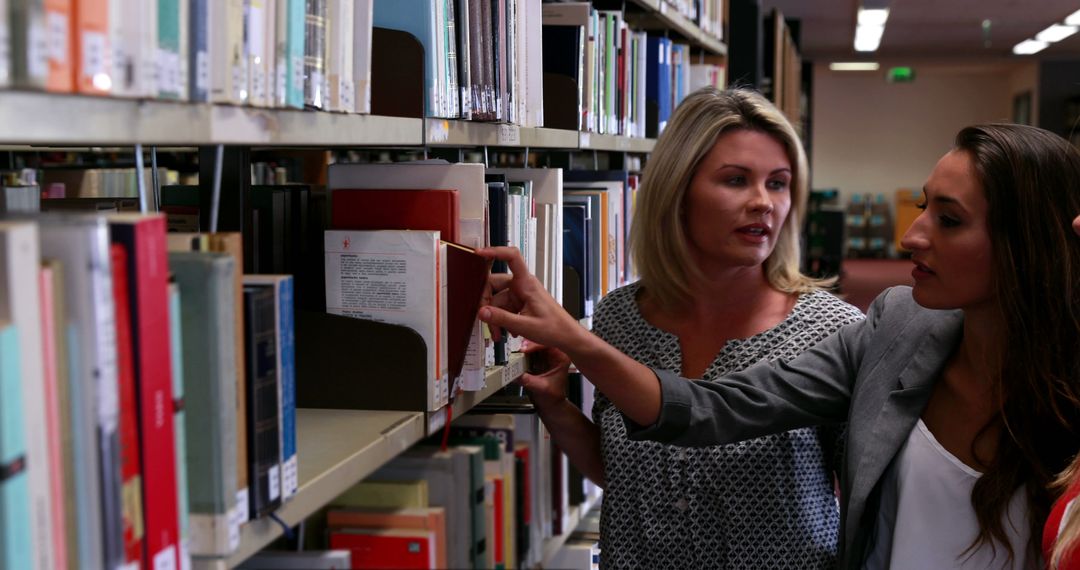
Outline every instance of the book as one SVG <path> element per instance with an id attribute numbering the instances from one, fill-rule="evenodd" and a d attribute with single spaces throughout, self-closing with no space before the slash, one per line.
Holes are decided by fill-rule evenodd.
<path id="1" fill-rule="evenodd" d="M 328 0 L 328 17 L 330 22 L 327 33 L 326 73 L 328 86 L 326 106 L 328 110 L 351 113 L 356 109 L 354 73 L 355 69 L 353 60 L 356 48 L 354 44 L 354 21 L 356 8 L 353 0 Z"/>
<path id="2" fill-rule="evenodd" d="M 45 90 L 53 92 L 67 93 L 74 91 L 74 67 L 72 33 L 72 22 L 74 6 L 73 0 L 45 0 L 44 7 L 44 21 L 46 40 L 48 73 L 45 83 Z"/>
<path id="3" fill-rule="evenodd" d="M 436 568 L 446 568 L 448 563 L 446 556 L 447 547 L 446 540 L 446 513 L 443 507 L 419 507 L 390 509 L 332 509 L 327 514 L 327 527 L 332 530 L 347 530 L 353 528 L 386 529 L 394 528 L 432 531 L 435 537 L 435 558 Z"/>
<path id="4" fill-rule="evenodd" d="M 483 529 L 482 463 L 479 467 L 480 473 L 479 486 L 473 476 L 472 456 L 466 453 L 457 453 L 450 450 L 444 451 L 431 447 L 414 447 L 393 459 L 386 465 L 375 472 L 369 479 L 376 481 L 425 479 L 428 483 L 430 492 L 430 506 L 441 507 L 446 510 L 447 522 L 447 548 L 448 568 L 469 568 L 479 561 L 477 547 L 482 544 L 484 533 L 476 536 L 477 526 L 473 523 L 476 516 L 481 516 L 479 529 Z M 479 449 L 475 449 L 477 462 L 482 461 Z"/>
<path id="5" fill-rule="evenodd" d="M 257 519 L 267 515 L 281 504 L 280 487 L 280 456 L 278 390 L 275 314 L 274 292 L 263 287 L 244 286 L 244 328 L 248 378 L 245 395 L 248 403 L 246 434 L 248 449 L 248 480 L 250 488 L 250 519 Z"/>
<path id="6" fill-rule="evenodd" d="M 305 21 L 305 0 L 278 0 L 277 33 L 278 51 L 277 72 L 278 89 L 276 93 L 277 106 L 302 109 L 304 105 L 305 90 L 304 59 L 306 22 Z"/>
<path id="7" fill-rule="evenodd" d="M 187 44 L 182 39 L 187 30 L 182 28 L 182 6 L 191 0 L 158 0 L 157 13 L 157 50 L 156 55 L 157 97 L 165 99 L 186 100 L 188 95 L 184 87 L 186 83 L 183 76 L 181 63 L 184 55 L 180 49 Z"/>
<path id="8" fill-rule="evenodd" d="M 349 550 L 318 550 L 294 552 L 290 551 L 277 551 L 265 550 L 255 554 L 237 566 L 237 570 L 344 570 L 351 567 L 351 557 Z"/>
<path id="9" fill-rule="evenodd" d="M 36 184 L 32 185 L 16 185 L 0 184 L 0 213 L 7 212 L 36 212 L 40 210 L 40 189 Z"/>
<path id="10" fill-rule="evenodd" d="M 354 0 L 354 34 L 353 43 L 355 50 L 353 57 L 353 70 L 355 113 L 371 113 L 371 67 L 373 27 L 373 0 Z"/>
<path id="11" fill-rule="evenodd" d="M 63 266 L 64 320 L 70 328 L 69 359 L 74 365 L 70 369 L 68 390 L 74 438 L 72 464 L 82 466 L 75 477 L 76 517 L 78 536 L 78 560 L 111 567 L 119 564 L 123 554 L 123 531 L 118 423 L 118 389 L 115 341 L 116 330 L 109 253 L 109 230 L 104 219 L 95 216 L 73 215 L 50 215 L 37 218 L 42 258 L 55 260 Z"/>
<path id="12" fill-rule="evenodd" d="M 77 548 L 74 543 L 75 531 L 71 526 L 75 519 L 66 515 L 73 508 L 72 497 L 68 493 L 73 490 L 73 482 L 68 480 L 68 474 L 74 475 L 72 466 L 64 461 L 65 454 L 70 452 L 71 441 L 69 407 L 66 390 L 67 364 L 61 357 L 65 353 L 66 345 L 59 336 L 64 327 L 57 317 L 62 310 L 58 289 L 60 266 L 53 262 L 44 262 L 41 267 L 39 276 L 44 384 L 46 404 L 46 421 L 49 460 L 51 467 L 48 477 L 51 502 L 51 514 L 50 543 L 53 549 L 53 563 L 58 570 L 65 570 L 76 565 L 73 556 Z"/>
<path id="13" fill-rule="evenodd" d="M 188 492 L 189 484 L 186 454 L 186 428 L 187 418 L 185 408 L 183 382 L 184 375 L 183 343 L 181 323 L 181 300 L 179 286 L 170 276 L 168 291 L 169 299 L 170 349 L 172 356 L 172 388 L 173 400 L 176 468 L 178 524 L 177 553 L 178 569 L 183 570 L 191 570 L 190 545 L 190 525 Z"/>
<path id="14" fill-rule="evenodd" d="M 277 344 L 277 373 L 279 380 L 278 402 L 281 421 L 279 427 L 281 454 L 281 495 L 283 503 L 296 494 L 298 487 L 298 464 L 296 444 L 296 404 L 295 385 L 296 379 L 295 360 L 293 276 L 289 275 L 245 275 L 244 280 L 245 286 L 262 286 L 272 290 L 275 302 L 275 324 Z"/>
<path id="15" fill-rule="evenodd" d="M 30 503 L 26 457 L 27 450 L 22 406 L 20 368 L 20 352 L 18 332 L 10 321 L 4 319 L 0 324 L 0 523 L 0 562 L 6 568 L 33 568 L 33 541 L 31 533 Z"/>
<path id="16" fill-rule="evenodd" d="M 460 208 L 458 191 L 451 189 L 357 189 L 340 188 L 332 190 L 331 199 L 331 227 L 335 229 L 373 230 L 388 229 L 419 230 L 439 230 L 441 239 L 456 243 L 460 241 Z"/>
<path id="17" fill-rule="evenodd" d="M 328 13 L 328 0 L 306 0 L 305 5 L 304 87 L 305 91 L 305 105 L 318 109 L 324 108 L 326 104 L 327 88 L 326 69 L 325 65 L 326 55 L 326 20 Z"/>
<path id="18" fill-rule="evenodd" d="M 241 234 L 234 232 L 221 232 L 213 234 L 205 234 L 202 238 L 195 234 L 178 235 L 170 233 L 169 240 L 170 251 L 190 251 L 205 244 L 207 251 L 224 253 L 233 258 L 235 269 L 233 273 L 234 295 L 233 313 L 235 326 L 233 326 L 236 381 L 236 405 L 235 412 L 238 435 L 235 440 L 237 447 L 237 460 L 235 464 L 237 472 L 236 503 L 232 513 L 236 520 L 234 524 L 238 526 L 248 519 L 250 508 L 250 499 L 248 489 L 248 472 L 246 428 L 247 422 L 246 375 L 242 276 L 243 266 L 243 246 Z"/>
<path id="19" fill-rule="evenodd" d="M 456 244 L 444 242 L 446 246 L 447 302 L 447 357 L 449 378 L 456 379 L 461 375 L 466 359 L 466 355 L 473 331 L 477 323 L 477 314 L 487 284 L 492 261 L 476 254 L 473 249 Z"/>
<path id="20" fill-rule="evenodd" d="M 222 103 L 245 104 L 248 99 L 248 83 L 249 69 L 247 57 L 247 49 L 244 39 L 244 12 L 246 4 L 245 0 L 224 0 L 208 1 L 209 35 L 208 39 L 209 91 L 210 101 Z"/>
<path id="21" fill-rule="evenodd" d="M 330 531 L 329 546 L 333 549 L 345 549 L 350 551 L 351 568 L 358 570 L 362 569 L 383 570 L 399 569 L 403 570 L 436 569 L 436 558 L 435 537 L 432 531 L 409 529 L 349 529 Z"/>
<path id="22" fill-rule="evenodd" d="M 165 224 L 165 217 L 159 214 L 118 214 L 108 216 L 112 242 L 121 245 L 127 253 L 127 277 L 132 320 L 132 334 L 138 402 L 140 455 L 142 472 L 147 474 L 143 481 L 145 537 L 144 565 L 156 568 L 163 564 L 176 565 L 179 540 L 174 417 L 172 413 L 160 414 L 161 406 L 173 402 L 168 289 L 168 273 Z"/>
<path id="23" fill-rule="evenodd" d="M 0 316 L 10 321 L 18 333 L 21 364 L 23 418 L 26 443 L 26 458 L 29 466 L 28 477 L 34 568 L 45 569 L 55 567 L 50 536 L 53 497 L 50 492 L 50 477 L 54 468 L 50 461 L 47 418 L 49 409 L 45 386 L 44 361 L 42 340 L 40 288 L 38 278 L 40 259 L 38 226 L 32 222 L 18 221 L 0 221 L 0 250 L 4 258 L 0 266 L 0 288 L 7 292 L 7 306 Z"/>
<path id="24" fill-rule="evenodd" d="M 11 75 L 14 86 L 22 88 L 40 90 L 45 88 L 49 74 L 49 49 L 46 24 L 44 0 L 19 0 L 11 3 L 9 9 L 10 35 Z"/>
<path id="25" fill-rule="evenodd" d="M 192 102 L 210 102 L 211 77 L 210 42 L 212 25 L 210 20 L 211 10 L 210 4 L 211 0 L 190 0 L 189 11 L 189 28 L 180 32 L 188 34 L 187 77 L 187 83 L 189 90 L 189 97 Z"/>
<path id="26" fill-rule="evenodd" d="M 235 413 L 238 394 L 236 381 L 237 355 L 234 339 L 236 300 L 233 287 L 236 263 L 233 257 L 223 253 L 174 251 L 169 254 L 169 266 L 175 276 L 186 310 L 181 313 L 180 325 L 184 342 L 182 346 L 183 374 L 186 414 L 194 420 L 185 426 L 185 452 L 188 463 L 190 482 L 188 500 L 192 554 L 200 556 L 226 556 L 239 547 L 239 524 L 234 514 L 237 489 L 237 440 L 246 441 L 238 431 L 238 420 Z"/>
<path id="27" fill-rule="evenodd" d="M 421 335 L 427 347 L 428 394 L 426 411 L 435 411 L 447 404 L 449 397 L 445 320 L 442 316 L 445 299 L 445 246 L 440 247 L 439 231 L 382 230 L 374 231 L 328 230 L 325 234 L 326 313 L 408 326 Z"/>
<path id="28" fill-rule="evenodd" d="M 404 508 L 423 508 L 429 505 L 429 488 L 427 480 L 420 480 L 361 481 L 334 499 L 330 504 L 337 506 L 364 508 L 397 509 Z"/>
<path id="29" fill-rule="evenodd" d="M 116 329 L 117 366 L 120 418 L 122 496 L 124 524 L 124 565 L 142 565 L 144 553 L 145 526 L 143 518 L 143 482 L 139 440 L 138 401 L 133 351 L 132 326 L 127 260 L 127 251 L 120 244 L 111 244 L 110 250 Z"/>

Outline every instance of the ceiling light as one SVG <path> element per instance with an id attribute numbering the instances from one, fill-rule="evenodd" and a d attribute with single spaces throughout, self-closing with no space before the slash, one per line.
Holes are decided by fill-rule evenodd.
<path id="1" fill-rule="evenodd" d="M 830 71 L 877 71 L 880 67 L 879 63 L 875 62 L 831 62 L 829 66 Z"/>
<path id="2" fill-rule="evenodd" d="M 862 52 L 872 52 L 878 49 L 884 30 L 884 26 L 857 26 L 854 44 L 854 50 Z"/>
<path id="3" fill-rule="evenodd" d="M 1026 40 L 1015 45 L 1013 49 L 1013 53 L 1019 55 L 1028 55 L 1036 53 L 1046 48 L 1050 44 L 1044 41 L 1032 40 Z"/>
<path id="4" fill-rule="evenodd" d="M 1053 43 L 1066 38 L 1076 33 L 1079 29 L 1075 26 L 1054 24 L 1035 35 L 1035 39 L 1042 42 Z"/>
<path id="5" fill-rule="evenodd" d="M 889 14 L 889 8 L 877 9 L 866 9 L 860 8 L 858 14 L 857 22 L 859 26 L 883 26 L 886 24 Z"/>
<path id="6" fill-rule="evenodd" d="M 1080 10 L 1079 10 L 1067 16 L 1064 20 L 1064 24 L 1073 26 L 1080 25 Z"/>

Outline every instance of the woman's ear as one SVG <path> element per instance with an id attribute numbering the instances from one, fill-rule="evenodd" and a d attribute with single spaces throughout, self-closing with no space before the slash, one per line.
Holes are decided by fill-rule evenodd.
<path id="1" fill-rule="evenodd" d="M 1073 221 L 1072 226 L 1075 232 L 1079 235 L 1080 235 L 1080 216 L 1077 216 Z"/>

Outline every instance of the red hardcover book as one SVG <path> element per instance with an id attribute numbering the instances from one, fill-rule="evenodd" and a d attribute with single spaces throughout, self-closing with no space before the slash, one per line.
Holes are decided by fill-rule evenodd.
<path id="1" fill-rule="evenodd" d="M 505 527 L 505 501 L 504 486 L 505 482 L 503 478 L 493 478 L 494 494 L 494 518 L 495 522 L 494 537 L 494 556 L 496 565 L 505 568 L 506 566 L 505 548 L 506 544 Z"/>
<path id="2" fill-rule="evenodd" d="M 133 358 L 142 473 L 147 474 L 143 480 L 143 518 L 145 525 L 145 543 L 143 566 L 147 568 L 177 568 L 178 522 L 175 441 L 172 407 L 171 351 L 168 292 L 168 275 L 165 216 L 159 215 L 122 214 L 108 216 L 112 242 L 123 247 L 126 254 L 128 297 L 131 316 L 132 354 Z"/>
<path id="3" fill-rule="evenodd" d="M 144 536 L 140 455 L 137 405 L 131 329 L 132 323 L 129 303 L 128 258 L 125 248 L 113 243 L 110 247 L 116 327 L 117 364 L 120 411 L 122 502 L 124 526 L 125 564 L 140 564 L 143 557 L 143 540 Z"/>
<path id="4" fill-rule="evenodd" d="M 451 381 L 461 374 L 470 338 L 491 267 L 492 261 L 477 255 L 472 249 L 453 243 L 447 243 L 447 280 L 448 286 L 447 297 L 452 300 L 447 306 L 447 332 L 448 370 Z"/>
<path id="5" fill-rule="evenodd" d="M 460 213 L 458 190 L 428 190 L 343 189 L 333 190 L 331 209 L 331 227 L 335 229 L 373 230 L 394 229 L 440 231 L 442 240 L 456 242 L 460 241 L 459 223 Z"/>
<path id="6" fill-rule="evenodd" d="M 349 549 L 351 556 L 351 568 L 355 570 L 435 569 L 435 541 L 433 532 L 424 530 L 396 529 L 349 529 L 330 532 L 330 549 Z"/>

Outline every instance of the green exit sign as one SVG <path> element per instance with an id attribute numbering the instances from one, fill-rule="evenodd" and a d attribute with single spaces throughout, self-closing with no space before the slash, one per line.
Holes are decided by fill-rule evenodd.
<path id="1" fill-rule="evenodd" d="M 886 74 L 886 78 L 889 83 L 906 83 L 914 81 L 915 77 L 915 73 L 913 67 L 903 66 L 898 67 L 889 68 Z"/>

